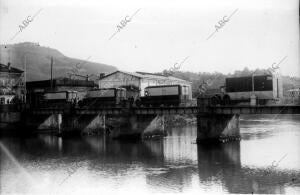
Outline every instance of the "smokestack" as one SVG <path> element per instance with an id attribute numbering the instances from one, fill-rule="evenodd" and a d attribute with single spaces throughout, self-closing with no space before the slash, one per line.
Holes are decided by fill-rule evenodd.
<path id="1" fill-rule="evenodd" d="M 53 86 L 53 57 L 51 57 L 51 67 L 50 80 L 51 90 Z"/>
<path id="2" fill-rule="evenodd" d="M 11 63 L 9 61 L 7 65 L 8 67 L 9 72 L 11 69 Z"/>

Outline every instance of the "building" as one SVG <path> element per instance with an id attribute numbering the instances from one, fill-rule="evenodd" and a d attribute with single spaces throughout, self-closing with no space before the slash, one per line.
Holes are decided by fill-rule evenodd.
<path id="1" fill-rule="evenodd" d="M 23 102 L 25 101 L 25 93 L 24 76 L 23 71 L 19 69 L 11 67 L 10 63 L 7 64 L 9 65 L 0 64 L 0 104 L 10 104 L 14 103 Z"/>
<path id="2" fill-rule="evenodd" d="M 292 99 L 292 103 L 300 104 L 300 88 L 297 88 L 293 89 L 287 90 L 288 94 L 288 97 Z"/>
<path id="3" fill-rule="evenodd" d="M 37 103 L 44 93 L 48 92 L 69 91 L 85 92 L 92 89 L 96 88 L 98 86 L 93 82 L 95 81 L 83 80 L 77 80 L 66 78 L 57 78 L 52 80 L 46 80 L 26 82 L 27 94 L 27 99 L 28 103 L 33 104 Z"/>
<path id="4" fill-rule="evenodd" d="M 144 90 L 147 86 L 168 85 L 176 85 L 176 84 L 180 85 L 187 86 L 189 91 L 189 94 L 193 94 L 191 92 L 191 82 L 184 80 L 171 76 L 165 76 L 160 74 L 156 74 L 141 72 L 135 72 L 135 73 L 123 71 L 116 71 L 107 75 L 102 75 L 99 81 L 99 88 L 105 88 L 120 87 L 129 88 L 133 90 L 138 91 L 140 96 L 144 96 Z M 131 96 L 130 92 L 127 96 Z M 190 99 L 192 98 L 191 96 Z"/>

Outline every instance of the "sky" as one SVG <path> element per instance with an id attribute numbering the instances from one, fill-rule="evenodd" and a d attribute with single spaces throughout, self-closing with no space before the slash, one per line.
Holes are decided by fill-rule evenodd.
<path id="1" fill-rule="evenodd" d="M 42 46 L 50 47 L 58 50 L 68 57 L 83 59 L 115 66 L 120 70 L 131 71 L 157 72 L 172 68 L 175 63 L 179 64 L 184 61 L 180 67 L 180 71 L 232 73 L 236 70 L 261 68 L 269 68 L 283 60 L 279 65 L 281 74 L 300 77 L 299 52 L 299 0 L 146 0 L 25 0 L 0 0 L 0 44 L 10 44 L 22 42 L 37 42 Z M 38 14 L 25 28 L 14 37 L 23 21 L 27 18 L 31 19 L 37 12 Z M 123 27 L 118 29 L 122 20 L 127 20 Z M 223 21 L 222 25 L 218 22 Z M 213 32 L 214 34 L 208 39 Z"/>

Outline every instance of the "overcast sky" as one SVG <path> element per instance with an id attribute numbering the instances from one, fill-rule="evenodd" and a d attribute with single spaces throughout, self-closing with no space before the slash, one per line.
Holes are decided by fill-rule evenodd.
<path id="1" fill-rule="evenodd" d="M 247 66 L 251 69 L 271 67 L 273 63 L 278 63 L 285 57 L 284 61 L 280 64 L 280 70 L 283 75 L 300 76 L 299 55 L 299 9 L 298 0 L 197 0 L 193 1 L 185 0 L 122 0 L 118 1 L 110 0 L 104 1 L 94 0 L 0 0 L 0 44 L 27 42 L 39 42 L 41 46 L 46 46 L 57 49 L 67 56 L 86 60 L 90 55 L 90 61 L 116 66 L 119 70 L 156 72 L 171 68 L 175 62 L 179 63 L 187 57 L 189 58 L 181 65 L 181 70 L 197 72 L 216 72 L 229 73 Z M 41 9 L 41 11 L 28 26 L 13 39 L 9 41 L 19 30 L 19 26 L 24 19 L 37 13 Z M 109 39 L 117 30 L 117 25 L 127 16 L 131 16 L 138 11 L 120 32 L 116 33 L 111 40 Z M 215 32 L 215 27 L 224 17 L 228 20 L 219 31 Z M 214 32 L 213 36 L 206 40 Z M 228 19 L 234 11 L 234 14 Z"/>

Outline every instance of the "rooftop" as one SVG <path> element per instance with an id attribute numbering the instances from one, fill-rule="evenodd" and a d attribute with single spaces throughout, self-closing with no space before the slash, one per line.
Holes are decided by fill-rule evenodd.
<path id="1" fill-rule="evenodd" d="M 119 72 L 133 76 L 140 78 L 148 79 L 152 79 L 165 80 L 167 79 L 170 80 L 186 82 L 190 82 L 188 81 L 171 76 L 166 76 L 158 73 L 154 73 L 138 72 L 130 72 L 117 70 L 117 71 L 111 73 L 107 75 L 106 75 L 102 78 L 100 80 L 116 73 Z"/>
<path id="2" fill-rule="evenodd" d="M 56 78 L 54 79 L 53 80 L 53 87 L 58 86 L 65 86 L 82 87 L 93 87 L 95 86 L 94 81 L 81 80 L 65 78 Z M 26 83 L 27 88 L 33 88 L 50 87 L 51 85 L 51 80 L 50 79 L 48 80 L 33 81 L 27 82 Z"/>
<path id="3" fill-rule="evenodd" d="M 10 66 L 10 69 L 8 65 L 0 64 L 0 72 L 4 72 L 15 73 L 22 73 L 25 72 L 21 70 Z"/>

